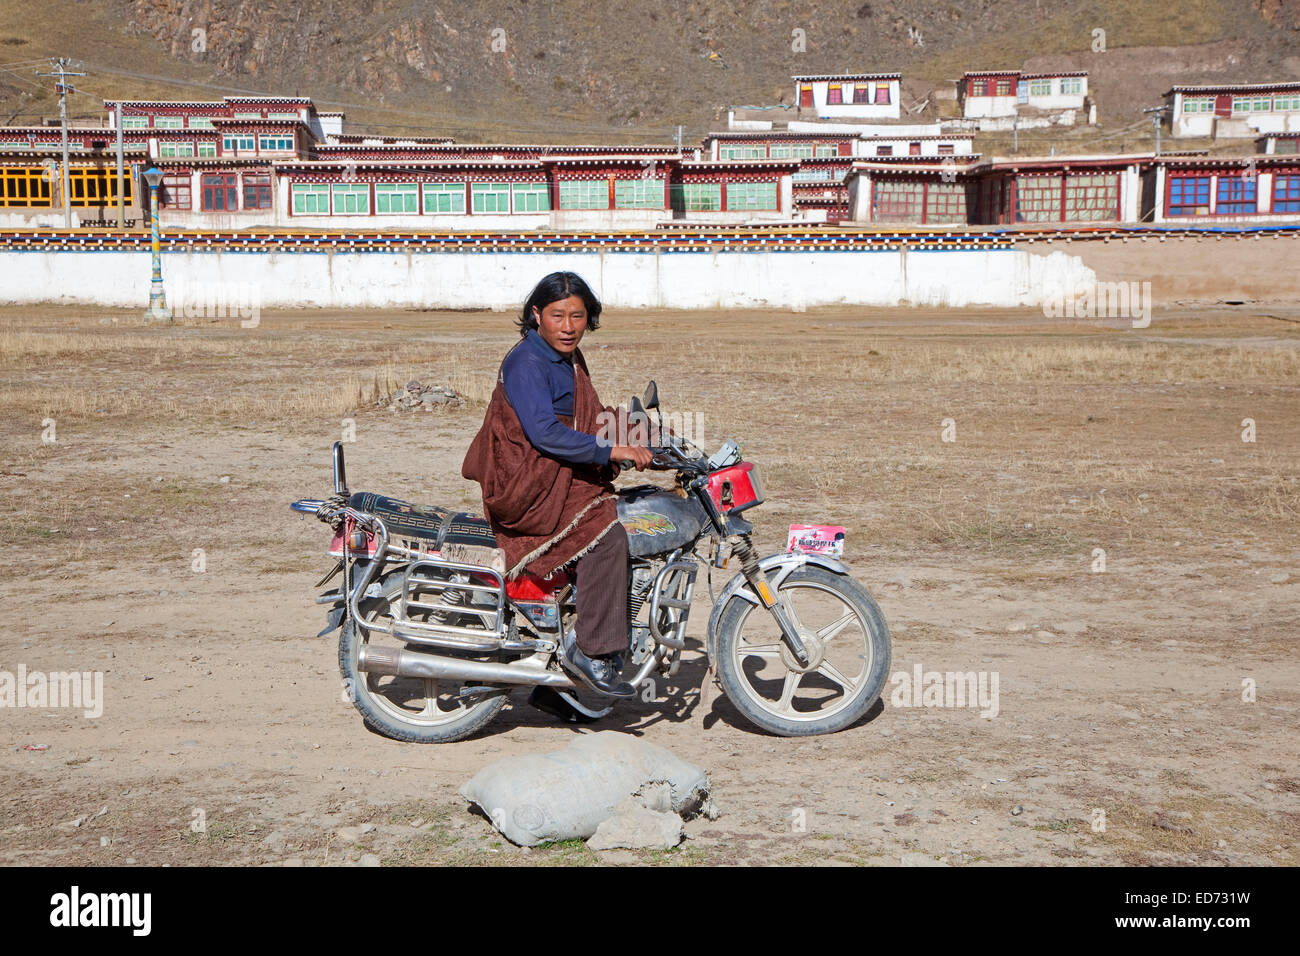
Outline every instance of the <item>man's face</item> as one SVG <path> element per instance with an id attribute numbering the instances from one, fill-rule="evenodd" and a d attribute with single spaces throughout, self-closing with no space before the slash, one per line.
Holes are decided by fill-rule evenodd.
<path id="1" fill-rule="evenodd" d="M 545 342 L 562 355 L 571 355 L 578 345 L 587 327 L 587 311 L 583 301 L 578 295 L 572 295 L 567 298 L 550 303 L 539 312 L 534 307 L 534 316 L 538 321 L 538 332 Z"/>

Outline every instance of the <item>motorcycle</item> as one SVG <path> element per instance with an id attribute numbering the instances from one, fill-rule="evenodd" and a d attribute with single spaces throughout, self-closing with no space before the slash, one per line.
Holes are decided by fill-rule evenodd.
<path id="1" fill-rule="evenodd" d="M 759 558 L 751 539 L 754 527 L 741 515 L 765 501 L 758 470 L 730 439 L 710 457 L 688 440 L 665 430 L 654 381 L 628 404 L 633 417 L 657 411 L 662 445 L 655 447 L 652 468 L 674 472 L 674 488 L 645 484 L 618 489 L 618 516 L 629 536 L 630 564 L 628 604 L 631 683 L 652 699 L 655 678 L 668 679 L 678 671 L 699 570 L 706 569 L 712 603 L 704 646 L 708 664 L 700 700 L 715 676 L 736 709 L 755 726 L 782 737 L 834 733 L 855 723 L 879 698 L 889 672 L 892 643 L 878 604 L 839 559 L 819 553 L 786 552 Z M 333 496 L 295 501 L 290 507 L 331 525 L 334 566 L 316 585 L 322 588 L 340 573 L 343 581 L 315 599 L 329 608 L 322 637 L 339 628 L 338 658 L 345 693 L 371 729 L 397 740 L 426 743 L 453 742 L 479 731 L 500 711 L 513 687 L 548 687 L 589 720 L 604 716 L 612 708 L 582 701 L 577 693 L 596 694 L 560 667 L 560 656 L 575 619 L 575 581 L 563 570 L 544 580 L 526 573 L 509 580 L 492 529 L 482 517 L 348 489 L 342 443 L 333 444 Z M 715 598 L 711 573 L 733 561 L 740 568 Z"/>

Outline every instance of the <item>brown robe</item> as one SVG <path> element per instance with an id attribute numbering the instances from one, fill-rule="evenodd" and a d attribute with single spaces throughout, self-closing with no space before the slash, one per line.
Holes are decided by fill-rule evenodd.
<path id="1" fill-rule="evenodd" d="M 481 484 L 485 514 L 506 557 L 507 577 L 513 578 L 525 571 L 544 578 L 589 551 L 618 520 L 612 479 L 617 471 L 610 466 L 572 464 L 539 452 L 531 443 L 506 395 L 500 372 L 482 424 L 467 453 L 461 475 Z M 598 434 L 598 415 L 604 410 L 592 385 L 580 350 L 574 350 L 574 416 L 556 416 L 565 425 L 586 434 Z"/>

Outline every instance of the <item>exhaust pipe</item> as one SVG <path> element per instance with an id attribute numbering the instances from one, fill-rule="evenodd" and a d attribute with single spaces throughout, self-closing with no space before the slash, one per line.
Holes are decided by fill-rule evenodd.
<path id="1" fill-rule="evenodd" d="M 543 685 L 560 688 L 576 689 L 576 685 L 566 674 L 534 667 L 459 659 L 411 651 L 401 648 L 364 645 L 358 650 L 358 671 L 374 674 L 440 680 L 462 680 L 478 684 L 501 683 L 521 685 Z"/>

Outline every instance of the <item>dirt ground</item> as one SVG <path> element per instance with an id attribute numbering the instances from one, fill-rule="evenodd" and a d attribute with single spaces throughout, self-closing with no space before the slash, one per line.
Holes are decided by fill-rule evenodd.
<path id="1" fill-rule="evenodd" d="M 134 313 L 54 308 L 0 310 L 0 483 L 5 521 L 0 670 L 103 672 L 103 716 L 65 709 L 0 708 L 0 859 L 8 864 L 341 865 L 373 853 L 382 863 L 971 865 L 1300 864 L 1300 535 L 1300 311 L 1243 312 L 1226 308 L 1159 313 L 1143 331 L 1104 322 L 1050 322 L 1037 313 L 861 310 L 722 314 L 608 313 L 583 346 L 603 400 L 620 403 L 655 377 L 666 409 L 701 413 L 709 445 L 734 436 L 763 471 L 768 503 L 751 513 L 764 553 L 782 549 L 791 522 L 846 525 L 848 564 L 881 604 L 893 633 L 893 671 L 986 671 L 1000 676 L 1000 712 L 987 720 L 972 708 L 903 707 L 886 697 L 861 723 L 833 736 L 790 740 L 757 732 L 716 689 L 700 707 L 701 645 L 687 651 L 667 702 L 630 701 L 590 729 L 638 733 L 709 770 L 721 818 L 689 822 L 683 846 L 669 852 L 593 851 L 576 842 L 522 851 L 469 809 L 456 788 L 492 759 L 559 749 L 580 732 L 526 706 L 523 691 L 473 739 L 434 747 L 399 743 L 371 734 L 341 694 L 334 636 L 322 638 L 312 585 L 328 567 L 325 527 L 288 511 L 290 500 L 329 494 L 329 446 L 353 418 L 357 440 L 346 447 L 352 488 L 477 510 L 477 489 L 458 474 L 499 360 L 512 341 L 510 315 L 486 313 L 273 313 L 252 329 L 225 318 L 147 328 Z M 395 414 L 384 398 L 409 377 L 454 385 L 468 397 L 463 408 Z M 699 587 L 691 633 L 703 637 L 709 598 Z"/>

